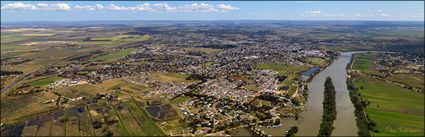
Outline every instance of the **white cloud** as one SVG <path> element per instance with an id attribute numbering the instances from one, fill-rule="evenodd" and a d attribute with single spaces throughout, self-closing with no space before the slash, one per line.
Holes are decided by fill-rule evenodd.
<path id="1" fill-rule="evenodd" d="M 390 14 L 386 13 L 383 11 L 379 9 L 374 11 L 370 10 L 369 10 L 365 13 L 359 13 L 355 15 L 358 17 L 387 17 L 391 16 Z"/>
<path id="2" fill-rule="evenodd" d="M 35 5 L 30 4 L 26 4 L 19 2 L 15 3 L 9 3 L 2 6 L 1 5 L 1 10 L 34 10 L 36 9 Z"/>
<path id="3" fill-rule="evenodd" d="M 315 14 L 322 14 L 322 11 L 316 10 L 314 11 L 310 11 L 310 13 Z"/>
<path id="4" fill-rule="evenodd" d="M 33 4 L 29 4 L 18 2 L 14 3 L 9 3 L 2 6 L 1 5 L 1 10 L 71 10 L 71 8 L 68 4 L 62 3 L 49 4 L 43 3 Z"/>
<path id="5" fill-rule="evenodd" d="M 311 10 L 309 11 L 305 11 L 303 15 L 302 13 L 301 16 L 305 16 L 318 17 L 342 17 L 346 15 L 343 13 L 329 13 L 318 10 Z"/>
<path id="6" fill-rule="evenodd" d="M 238 10 L 239 8 L 238 7 L 234 7 L 230 5 L 220 4 L 216 6 L 218 7 L 217 8 L 223 11 Z"/>
<path id="7" fill-rule="evenodd" d="M 222 12 L 234 10 L 238 10 L 240 8 L 229 5 L 221 4 L 215 5 L 204 3 L 194 3 L 176 7 L 177 6 L 171 6 L 166 3 L 158 3 L 154 4 L 146 3 L 140 5 L 134 6 L 122 6 L 111 4 L 105 6 L 101 4 L 89 5 L 79 5 L 71 6 L 67 4 L 63 3 L 48 4 L 44 3 L 33 4 L 29 4 L 18 2 L 14 3 L 9 3 L 1 6 L 1 10 L 72 10 L 89 11 L 102 10 L 125 11 L 132 11 L 155 12 Z"/>
<path id="8" fill-rule="evenodd" d="M 216 12 L 219 10 L 213 7 L 215 6 L 208 4 L 203 3 L 197 4 L 199 3 L 194 3 L 192 4 L 188 4 L 181 7 L 180 6 L 181 11 L 186 12 Z"/>

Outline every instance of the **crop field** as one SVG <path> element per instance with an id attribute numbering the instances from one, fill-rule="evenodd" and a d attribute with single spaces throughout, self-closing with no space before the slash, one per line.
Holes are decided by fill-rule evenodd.
<path id="1" fill-rule="evenodd" d="M 304 71 L 308 69 L 308 67 L 306 66 L 287 65 L 285 65 L 273 63 L 270 63 L 266 64 L 262 64 L 257 67 L 257 69 L 264 70 L 273 70 L 279 72 L 280 75 L 287 76 L 287 77 L 283 82 L 284 85 L 290 85 L 293 83 L 294 79 L 296 76 L 298 72 Z"/>
<path id="2" fill-rule="evenodd" d="M 13 120 L 15 120 L 19 118 L 32 115 L 37 113 L 46 111 L 55 108 L 55 104 L 43 104 L 42 102 L 50 100 L 55 100 L 58 96 L 54 95 L 53 93 L 43 92 L 37 92 L 39 93 L 28 94 L 16 96 L 6 96 L 2 97 L 1 106 L 1 122 L 9 122 Z M 15 115 L 18 114 L 20 115 Z"/>
<path id="3" fill-rule="evenodd" d="M 380 81 L 372 78 L 361 76 L 353 80 L 353 84 L 358 88 L 362 98 L 367 99 L 371 103 L 367 106 L 366 111 L 370 118 L 377 123 L 376 129 L 380 131 L 377 133 L 373 133 L 373 135 L 378 136 L 424 136 L 424 97 L 423 93 L 416 92 L 399 87 L 386 82 Z"/>
<path id="4" fill-rule="evenodd" d="M 66 110 L 66 128 L 66 133 L 65 131 L 66 136 L 78 136 L 80 135 L 79 126 L 80 121 L 78 116 L 79 115 L 77 114 L 81 112 L 78 112 L 77 108 L 71 108 Z"/>
<path id="5" fill-rule="evenodd" d="M 1 37 L 1 44 L 6 43 L 8 43 L 20 41 L 32 38 L 34 38 L 34 36 L 26 36 L 14 34 L 6 35 L 2 34 Z"/>
<path id="6" fill-rule="evenodd" d="M 96 41 L 111 41 L 128 42 L 133 42 L 146 41 L 150 39 L 150 36 L 148 35 L 116 35 L 116 36 L 105 38 L 92 38 L 89 40 Z"/>
<path id="7" fill-rule="evenodd" d="M 159 136 L 163 136 L 164 135 L 162 131 L 157 126 L 153 120 L 148 116 L 147 112 L 138 106 L 136 103 L 132 102 L 127 102 L 126 105 L 131 113 L 132 113 L 138 123 L 143 130 L 141 130 L 145 133 L 143 135 Z"/>
<path id="8" fill-rule="evenodd" d="M 356 54 L 356 55 L 355 59 L 353 63 L 353 68 L 351 68 L 355 70 L 368 71 L 373 71 L 374 69 L 374 65 L 373 60 L 370 54 Z"/>
<path id="9" fill-rule="evenodd" d="M 218 49 L 206 48 L 183 48 L 184 51 L 191 51 L 200 52 L 209 53 L 207 54 L 219 52 L 222 50 Z"/>
<path id="10" fill-rule="evenodd" d="M 193 80 L 186 80 L 187 76 L 188 77 L 190 76 L 186 74 L 174 73 L 168 73 L 160 72 L 156 72 L 152 74 L 154 79 L 157 79 L 158 81 L 165 82 L 174 82 L 172 81 L 179 82 L 186 82 L 190 83 L 195 81 Z"/>
<path id="11" fill-rule="evenodd" d="M 65 111 L 60 111 L 56 110 L 58 111 L 53 112 L 53 117 L 51 126 L 51 130 L 50 135 L 53 136 L 65 136 L 66 131 L 65 129 L 65 125 L 67 121 L 64 120 L 65 115 L 64 112 Z"/>
<path id="12" fill-rule="evenodd" d="M 308 69 L 308 67 L 304 66 L 289 65 L 285 65 L 273 63 L 270 63 L 266 64 L 262 64 L 257 67 L 257 69 L 266 70 L 274 70 L 279 72 L 279 74 L 283 75 L 294 74 L 298 72 L 300 72 Z"/>
<path id="13" fill-rule="evenodd" d="M 121 79 L 113 79 L 102 82 L 98 85 L 107 89 L 112 90 L 119 88 L 119 90 L 129 93 L 136 93 L 147 92 L 145 91 L 149 88 L 141 85 L 140 85 L 128 82 Z"/>
<path id="14" fill-rule="evenodd" d="M 424 87 L 424 74 L 393 74 L 393 75 L 386 78 L 389 80 L 401 83 L 403 83 L 412 87 L 415 88 L 423 89 Z"/>
<path id="15" fill-rule="evenodd" d="M 92 121 L 90 117 L 89 112 L 87 109 L 87 107 L 79 107 L 78 110 L 79 113 L 78 114 L 79 122 L 80 136 L 93 136 Z"/>
<path id="16" fill-rule="evenodd" d="M 101 94 L 105 94 L 109 92 L 104 89 L 99 87 L 91 84 L 78 84 L 80 85 L 76 85 L 63 88 L 57 89 L 55 89 L 56 92 L 67 97 L 74 98 L 76 98 L 82 96 L 87 98 L 88 97 L 94 96 L 98 93 Z"/>
<path id="17" fill-rule="evenodd" d="M 190 100 L 191 98 L 187 96 L 186 96 L 183 95 L 179 97 L 172 100 L 170 101 L 174 104 L 177 104 Z"/>
<path id="18" fill-rule="evenodd" d="M 114 136 L 160 136 L 164 136 L 162 129 L 160 129 L 155 121 L 149 117 L 146 111 L 138 105 L 141 102 L 128 101 L 130 102 L 121 102 L 115 105 L 97 104 L 93 106 L 82 106 L 65 109 L 57 109 L 51 112 L 37 116 L 21 122 L 15 125 L 6 126 L 6 130 L 1 130 L 6 132 L 10 131 L 12 132 L 15 126 L 21 125 L 23 127 L 15 132 L 20 135 L 39 136 L 89 136 L 93 135 L 100 136 L 106 135 L 107 131 L 112 131 Z M 167 127 L 181 128 L 180 126 L 182 123 L 178 117 L 174 117 L 173 119 L 166 121 L 168 125 Z M 171 105 L 166 105 L 166 110 L 171 109 L 174 111 Z"/>
<path id="19" fill-rule="evenodd" d="M 98 61 L 113 60 L 121 58 L 129 55 L 133 52 L 134 52 L 134 49 L 124 49 L 126 50 L 122 50 L 114 52 L 113 52 L 109 54 L 102 56 L 91 59 L 91 61 Z"/>
<path id="20" fill-rule="evenodd" d="M 144 133 L 140 131 L 142 130 L 141 129 L 134 117 L 128 109 L 124 104 L 121 103 L 115 106 L 114 105 L 114 109 L 117 113 L 126 129 L 130 129 L 128 130 L 127 130 L 129 135 L 133 136 L 137 135 L 141 135 Z"/>
<path id="21" fill-rule="evenodd" d="M 30 83 L 31 86 L 35 86 L 44 87 L 51 83 L 52 83 L 58 80 L 63 79 L 62 77 L 57 76 L 53 76 L 51 77 L 50 77 L 34 81 Z"/>
<path id="22" fill-rule="evenodd" d="M 317 58 L 308 58 L 307 61 L 309 64 L 321 66 L 325 66 L 326 64 L 326 60 L 322 59 L 324 58 L 319 58 L 315 57 Z"/>

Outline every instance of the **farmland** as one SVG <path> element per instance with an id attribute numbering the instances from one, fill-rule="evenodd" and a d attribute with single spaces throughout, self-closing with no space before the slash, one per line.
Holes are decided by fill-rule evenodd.
<path id="1" fill-rule="evenodd" d="M 355 86 L 359 88 L 359 92 L 363 98 L 371 103 L 366 107 L 366 111 L 369 116 L 372 120 L 377 122 L 377 126 L 376 129 L 380 132 L 376 133 L 373 133 L 373 135 L 378 136 L 419 136 L 424 134 L 423 130 L 424 128 L 424 97 L 423 93 L 419 93 L 412 91 L 375 79 L 362 76 L 354 79 L 353 82 Z"/>
<path id="2" fill-rule="evenodd" d="M 101 135 L 105 135 L 108 131 L 112 131 L 114 136 L 129 136 L 142 135 L 157 136 L 164 135 L 154 121 L 148 116 L 144 110 L 137 105 L 138 103 L 130 101 L 130 102 L 119 103 L 116 105 L 83 106 L 67 109 L 56 109 L 55 111 L 35 117 L 33 117 L 26 121 L 22 121 L 24 128 L 20 129 L 23 135 L 33 135 L 37 132 L 37 135 L 54 136 L 74 136 Z M 101 122 L 104 117 L 106 121 L 101 124 L 99 128 L 95 121 Z M 106 131 L 98 130 L 102 128 Z M 8 133 L 8 130 L 4 131 Z"/>
<path id="3" fill-rule="evenodd" d="M 100 61 L 111 60 L 115 60 L 126 56 L 129 55 L 133 52 L 135 51 L 132 49 L 124 49 L 126 50 L 122 50 L 114 52 L 113 52 L 109 54 L 102 56 L 91 59 L 91 61 Z"/>

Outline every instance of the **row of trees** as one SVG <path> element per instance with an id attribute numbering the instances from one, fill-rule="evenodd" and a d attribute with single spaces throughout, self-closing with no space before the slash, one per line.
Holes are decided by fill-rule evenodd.
<path id="1" fill-rule="evenodd" d="M 335 99 L 336 92 L 334 86 L 330 77 L 327 77 L 324 86 L 325 86 L 324 93 L 323 108 L 322 123 L 321 123 L 319 132 L 318 136 L 323 136 L 330 137 L 334 128 L 333 125 L 333 123 L 336 118 L 336 103 Z"/>
<path id="2" fill-rule="evenodd" d="M 376 132 L 380 132 L 378 130 L 374 130 L 376 126 L 376 122 L 372 121 L 367 115 L 364 111 L 364 110 L 368 104 L 369 104 L 367 100 L 364 100 L 361 98 L 361 94 L 357 92 L 357 88 L 352 84 L 352 79 L 348 79 L 347 81 L 347 85 L 348 89 L 350 92 L 350 98 L 355 108 L 355 113 L 358 130 L 358 135 L 367 137 L 371 136 L 370 131 Z M 363 88 L 362 86 L 361 89 Z"/>

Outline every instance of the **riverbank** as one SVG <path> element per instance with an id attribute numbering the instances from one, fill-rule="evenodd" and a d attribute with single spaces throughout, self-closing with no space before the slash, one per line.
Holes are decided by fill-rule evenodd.
<path id="1" fill-rule="evenodd" d="M 301 112 L 300 116 L 301 116 L 300 120 L 296 121 L 296 126 L 300 127 L 299 128 L 299 132 L 295 135 L 300 136 L 314 136 L 318 135 L 319 127 L 320 129 L 321 118 L 323 111 L 322 101 L 323 101 L 324 82 L 326 77 L 329 76 L 334 80 L 334 84 L 336 91 L 336 108 L 338 113 L 337 118 L 334 123 L 335 129 L 332 135 L 337 136 L 357 136 L 357 128 L 354 113 L 354 108 L 349 97 L 349 91 L 347 90 L 346 81 L 347 76 L 346 73 L 346 65 L 351 61 L 351 55 L 356 52 L 344 52 L 340 54 L 339 58 L 336 59 L 327 67 L 314 76 L 308 84 L 308 94 L 307 101 L 305 105 L 305 111 Z"/>
<path id="2" fill-rule="evenodd" d="M 359 130 L 358 135 L 361 136 L 424 136 L 424 97 L 423 93 L 412 90 L 387 81 L 383 79 L 376 78 L 366 74 L 362 73 L 362 71 L 352 71 L 352 63 L 347 68 L 349 76 L 347 80 L 348 88 L 351 92 L 350 96 L 356 108 L 355 112 L 357 119 L 357 123 Z"/>

